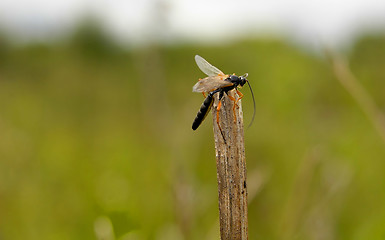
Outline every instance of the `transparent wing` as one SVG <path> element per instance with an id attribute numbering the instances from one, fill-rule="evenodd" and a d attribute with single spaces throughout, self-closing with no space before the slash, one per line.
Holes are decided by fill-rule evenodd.
<path id="1" fill-rule="evenodd" d="M 207 77 L 203 79 L 202 79 L 196 83 L 193 87 L 193 92 L 210 92 L 219 88 L 221 88 L 234 85 L 233 84 L 233 83 L 223 80 L 225 79 L 229 76 L 227 75 L 221 76 L 215 75 L 217 76 Z"/>
<path id="2" fill-rule="evenodd" d="M 224 75 L 224 73 L 220 70 L 206 61 L 205 59 L 198 55 L 196 55 L 195 58 L 195 60 L 198 66 L 202 72 L 203 72 L 210 77 L 211 76 L 215 76 L 219 74 L 222 75 Z"/>

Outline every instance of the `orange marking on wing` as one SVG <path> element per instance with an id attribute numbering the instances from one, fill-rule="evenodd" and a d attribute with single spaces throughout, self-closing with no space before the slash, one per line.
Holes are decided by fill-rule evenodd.
<path id="1" fill-rule="evenodd" d="M 219 73 L 217 76 L 222 80 L 223 80 L 229 77 L 229 75 Z"/>

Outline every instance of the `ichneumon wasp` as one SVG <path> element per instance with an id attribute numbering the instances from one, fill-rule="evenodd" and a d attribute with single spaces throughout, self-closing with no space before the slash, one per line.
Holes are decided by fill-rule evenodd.
<path id="1" fill-rule="evenodd" d="M 195 130 L 198 128 L 205 118 L 210 110 L 213 104 L 214 100 L 214 96 L 217 92 L 219 95 L 219 102 L 217 108 L 216 117 L 216 121 L 224 140 L 224 135 L 220 126 L 219 121 L 219 111 L 221 107 L 221 100 L 225 94 L 234 102 L 233 110 L 234 114 L 234 121 L 235 119 L 235 107 L 237 106 L 237 102 L 243 97 L 242 93 L 238 91 L 238 87 L 243 87 L 246 82 L 248 84 L 252 95 L 254 106 L 254 111 L 253 115 L 252 120 L 249 126 L 251 125 L 254 119 L 255 115 L 255 104 L 254 95 L 250 84 L 248 80 L 246 79 L 248 75 L 247 73 L 242 76 L 231 75 L 227 75 L 217 68 L 206 61 L 205 59 L 198 55 L 196 55 L 195 58 L 196 63 L 202 72 L 206 74 L 208 77 L 199 80 L 193 87 L 193 92 L 202 92 L 205 97 L 204 101 L 200 108 L 192 125 L 192 129 Z M 226 94 L 227 92 L 234 89 L 235 89 L 239 97 L 238 100 Z M 207 94 L 207 97 L 204 95 Z"/>

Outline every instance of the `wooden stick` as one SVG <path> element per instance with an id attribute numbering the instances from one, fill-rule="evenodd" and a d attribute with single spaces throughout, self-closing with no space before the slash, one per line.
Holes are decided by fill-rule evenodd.
<path id="1" fill-rule="evenodd" d="M 237 103 L 238 107 L 235 107 L 235 121 L 233 109 L 234 102 L 225 94 L 222 100 L 222 106 L 219 112 L 219 123 L 226 139 L 224 140 L 217 123 L 216 107 L 218 104 L 218 96 L 215 96 L 213 110 L 213 124 L 217 165 L 217 178 L 218 184 L 219 206 L 220 234 L 222 240 L 232 239 L 233 240 L 248 239 L 248 222 L 247 201 L 246 164 L 245 157 L 244 138 L 243 115 L 241 101 Z M 228 92 L 229 95 L 237 99 L 239 97 L 234 90 Z"/>

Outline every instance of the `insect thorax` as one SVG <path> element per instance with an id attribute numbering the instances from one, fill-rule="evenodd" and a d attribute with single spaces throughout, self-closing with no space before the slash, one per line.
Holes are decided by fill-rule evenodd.
<path id="1" fill-rule="evenodd" d="M 242 77 L 239 77 L 235 75 L 230 75 L 227 80 L 234 84 L 236 86 L 241 85 L 239 86 L 243 86 L 246 82 L 247 81 L 244 77 L 240 76 Z"/>

